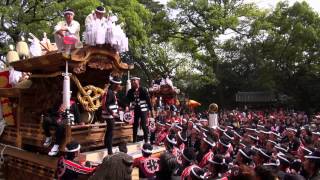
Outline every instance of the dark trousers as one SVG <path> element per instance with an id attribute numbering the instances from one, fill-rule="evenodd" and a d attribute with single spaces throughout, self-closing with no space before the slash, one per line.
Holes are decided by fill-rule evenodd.
<path id="1" fill-rule="evenodd" d="M 148 130 L 146 125 L 147 119 L 147 112 L 136 111 L 134 112 L 134 116 L 133 133 L 133 142 L 136 142 L 137 140 L 137 132 L 139 125 L 139 119 L 140 121 L 140 126 L 142 127 L 144 134 L 144 141 L 147 142 L 148 142 Z"/>
<path id="2" fill-rule="evenodd" d="M 153 145 L 155 143 L 156 137 L 155 138 L 156 132 L 150 132 L 150 143 Z"/>
<path id="3" fill-rule="evenodd" d="M 107 125 L 107 127 L 104 140 L 105 144 L 105 146 L 106 146 L 108 150 L 108 154 L 112 154 L 112 145 L 113 131 L 114 123 L 114 119 L 106 119 Z"/>
<path id="4" fill-rule="evenodd" d="M 51 137 L 50 128 L 53 127 L 54 127 L 56 131 L 55 132 L 55 144 L 61 145 L 62 142 L 64 138 L 65 132 L 65 128 L 63 124 L 58 124 L 56 120 L 56 118 L 48 116 L 44 116 L 42 126 L 44 130 L 45 136 L 47 137 Z"/>

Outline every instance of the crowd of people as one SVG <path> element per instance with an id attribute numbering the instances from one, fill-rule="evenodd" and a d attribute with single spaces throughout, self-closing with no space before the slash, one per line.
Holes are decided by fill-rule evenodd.
<path id="1" fill-rule="evenodd" d="M 142 157 L 127 162 L 127 173 L 131 174 L 131 167 L 135 167 L 139 169 L 139 175 L 140 179 L 153 179 L 160 180 L 179 179 L 183 180 L 222 179 L 274 180 L 278 179 L 291 180 L 299 179 L 316 180 L 320 179 L 320 132 L 319 130 L 320 118 L 319 114 L 309 117 L 302 112 L 298 112 L 279 110 L 260 110 L 252 111 L 248 110 L 242 111 L 237 110 L 220 112 L 219 117 L 219 126 L 213 127 L 209 127 L 206 113 L 201 114 L 189 113 L 181 114 L 176 110 L 173 114 L 171 108 L 167 108 L 156 114 L 156 128 L 149 129 L 149 133 L 150 141 L 146 140 L 141 149 Z M 152 156 L 154 145 L 164 146 L 166 150 L 157 158 Z M 115 153 L 109 156 L 120 156 L 131 159 L 129 155 L 123 155 L 128 151 L 124 150 L 121 154 Z M 97 177 L 95 170 L 92 170 L 93 176 Z M 110 179 L 120 179 L 114 176 Z M 132 176 L 127 176 L 129 180 Z"/>
<path id="2" fill-rule="evenodd" d="M 221 112 L 219 121 L 220 125 L 216 127 L 208 127 L 208 121 L 205 115 L 199 116 L 192 114 L 186 114 L 182 116 L 172 116 L 170 112 L 164 112 L 158 117 L 157 126 L 155 133 L 155 140 L 150 142 L 160 145 L 164 144 L 167 151 L 160 156 L 159 169 L 154 175 L 154 179 L 262 179 L 311 179 L 313 180 L 320 179 L 320 145 L 319 141 L 320 135 L 319 127 L 320 119 L 319 115 L 309 117 L 302 112 L 292 112 L 280 110 L 246 111 L 242 111 L 235 110 Z M 163 115 L 167 116 L 165 118 L 161 117 Z"/>

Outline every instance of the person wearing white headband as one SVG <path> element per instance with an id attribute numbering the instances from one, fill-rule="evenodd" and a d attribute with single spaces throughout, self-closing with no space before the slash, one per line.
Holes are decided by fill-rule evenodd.
<path id="1" fill-rule="evenodd" d="M 141 149 L 142 155 L 142 157 L 135 159 L 133 163 L 133 167 L 137 167 L 139 170 L 139 178 L 142 179 L 153 179 L 155 178 L 155 174 L 159 169 L 159 158 L 151 157 L 153 150 L 153 148 L 151 144 L 147 143 L 144 143 Z"/>
<path id="2" fill-rule="evenodd" d="M 88 175 L 92 173 L 95 169 L 96 168 L 86 167 L 88 166 L 81 165 L 81 163 L 76 160 L 80 153 L 80 151 L 81 145 L 75 141 L 71 141 L 66 145 L 65 150 L 65 156 L 63 156 L 58 160 L 57 173 L 58 179 L 77 179 L 80 174 L 84 175 Z"/>
<path id="3" fill-rule="evenodd" d="M 219 154 L 217 154 L 213 156 L 209 159 L 209 166 L 208 168 L 211 174 L 209 179 L 222 179 L 228 176 L 228 166 L 231 161 L 231 159 L 224 156 L 225 155 Z"/>
<path id="4" fill-rule="evenodd" d="M 196 155 L 193 148 L 189 147 L 187 147 L 182 151 L 181 156 L 181 165 L 178 170 L 177 173 L 177 175 L 181 177 L 182 180 L 182 177 L 183 173 L 186 169 L 186 171 L 190 170 L 194 165 L 195 167 L 194 163 Z M 186 173 L 185 171 L 184 175 L 187 176 L 188 176 L 189 173 Z"/>
<path id="5" fill-rule="evenodd" d="M 129 107 L 130 107 L 134 110 L 134 114 L 133 135 L 133 142 L 137 142 L 137 134 L 139 125 L 141 126 L 143 130 L 144 140 L 146 142 L 148 142 L 148 131 L 146 122 L 150 112 L 151 117 L 153 117 L 152 107 L 149 93 L 147 89 L 141 85 L 140 80 L 140 78 L 136 77 L 132 77 L 130 78 L 131 82 L 131 86 L 132 86 L 127 93 L 126 99 L 127 101 L 126 107 L 126 111 L 129 111 Z"/>
<path id="6" fill-rule="evenodd" d="M 112 154 L 112 146 L 113 130 L 114 124 L 116 119 L 119 119 L 119 115 L 118 100 L 117 96 L 118 93 L 121 89 L 121 84 L 122 82 L 120 78 L 110 76 L 109 79 L 110 86 L 105 92 L 102 98 L 102 108 L 101 115 L 102 119 L 106 121 L 107 123 L 107 128 L 105 136 L 105 146 L 106 146 L 108 150 L 108 154 Z"/>
<path id="7" fill-rule="evenodd" d="M 314 151 L 312 154 L 305 156 L 305 161 L 303 162 L 304 170 L 305 170 L 307 174 L 305 178 L 311 180 L 319 180 L 320 178 L 320 151 L 318 150 L 319 151 Z"/>
<path id="8" fill-rule="evenodd" d="M 106 35 L 107 27 L 107 20 L 105 17 L 106 10 L 105 9 L 103 6 L 98 6 L 93 12 L 86 17 L 85 22 L 85 28 L 86 26 L 85 35 L 85 41 L 87 45 L 94 46 L 97 44 L 101 44 L 99 45 L 105 44 Z"/>
<path id="9" fill-rule="evenodd" d="M 64 43 L 64 37 L 69 36 L 67 37 L 71 37 L 77 40 L 78 42 L 80 39 L 79 33 L 80 31 L 80 24 L 76 21 L 74 19 L 75 14 L 74 10 L 70 9 L 66 9 L 63 14 L 65 19 L 66 20 L 58 22 L 56 26 L 54 28 L 54 36 L 57 47 L 59 52 L 63 51 L 65 46 Z"/>
<path id="10" fill-rule="evenodd" d="M 250 148 L 246 147 L 245 148 L 239 149 L 237 154 L 236 157 L 236 161 L 235 159 L 236 164 L 240 166 L 243 165 L 248 166 L 250 165 L 252 161 L 252 156 L 251 158 L 252 153 Z"/>

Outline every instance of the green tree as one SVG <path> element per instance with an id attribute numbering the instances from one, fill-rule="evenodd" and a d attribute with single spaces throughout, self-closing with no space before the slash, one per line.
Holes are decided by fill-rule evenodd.
<path id="1" fill-rule="evenodd" d="M 279 94 L 284 94 L 294 99 L 294 101 L 289 103 L 297 108 L 306 110 L 310 112 L 315 110 L 314 107 L 319 107 L 320 96 L 314 93 L 319 90 L 319 45 L 319 39 L 320 31 L 319 23 L 320 19 L 318 14 L 312 10 L 306 2 L 296 3 L 290 7 L 287 2 L 282 2 L 277 5 L 275 10 L 255 20 L 252 24 L 250 30 L 244 38 L 234 38 L 224 44 L 225 58 L 233 60 L 222 63 L 230 68 L 225 68 L 220 75 L 220 77 L 233 71 L 238 82 L 237 87 L 234 87 L 234 92 L 239 90 L 246 91 L 263 90 L 268 91 L 272 91 Z M 229 81 L 224 77 L 224 82 Z M 234 83 L 230 82 L 229 85 Z"/>
<path id="2" fill-rule="evenodd" d="M 252 21 L 264 14 L 252 4 L 246 4 L 238 0 L 214 1 L 201 0 L 197 1 L 189 0 L 173 0 L 169 2 L 169 7 L 177 12 L 175 19 L 176 22 L 179 26 L 176 33 L 172 37 L 174 45 L 175 44 L 177 51 L 182 52 L 189 53 L 196 65 L 196 71 L 201 72 L 194 76 L 197 78 L 199 74 L 201 78 L 207 81 L 200 81 L 203 83 L 196 85 L 199 86 L 203 85 L 211 91 L 209 98 L 206 93 L 201 95 L 203 95 L 201 99 L 209 99 L 212 101 L 224 102 L 223 95 L 222 97 L 223 91 L 221 84 L 222 82 L 216 74 L 219 74 L 220 66 L 219 66 L 225 59 L 221 57 L 222 47 L 222 43 L 220 40 L 221 35 L 231 31 L 242 36 L 246 32 Z M 219 98 L 215 98 L 214 95 L 216 91 Z"/>

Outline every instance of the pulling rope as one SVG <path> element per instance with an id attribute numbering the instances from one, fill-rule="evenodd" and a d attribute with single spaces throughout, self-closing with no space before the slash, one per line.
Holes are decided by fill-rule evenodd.
<path id="1" fill-rule="evenodd" d="M 97 111 L 100 106 L 101 108 L 101 102 L 100 100 L 104 93 L 104 90 L 98 87 L 96 87 L 92 85 L 90 85 L 83 87 L 78 79 L 75 75 L 71 75 L 71 79 L 74 81 L 77 86 L 79 90 L 77 94 L 77 98 L 82 105 L 86 111 L 91 112 Z"/>

